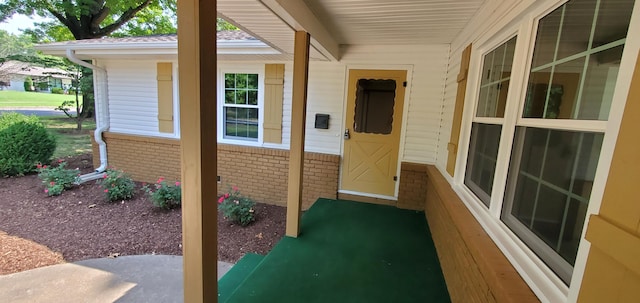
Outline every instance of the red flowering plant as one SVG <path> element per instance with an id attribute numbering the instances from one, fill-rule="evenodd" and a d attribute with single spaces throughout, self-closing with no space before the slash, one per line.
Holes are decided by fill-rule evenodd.
<path id="1" fill-rule="evenodd" d="M 131 199 L 133 197 L 135 190 L 135 184 L 129 175 L 122 171 L 112 168 L 108 168 L 105 172 L 102 179 L 97 181 L 102 187 L 104 191 L 106 197 L 109 202 L 120 201 Z"/>
<path id="2" fill-rule="evenodd" d="M 166 181 L 164 177 L 160 177 L 154 185 L 152 190 L 151 186 L 145 185 L 143 188 L 147 193 L 151 199 L 152 203 L 157 207 L 164 209 L 171 209 L 175 208 L 180 207 L 181 203 L 181 183 L 178 181 L 174 182 L 170 182 Z"/>
<path id="3" fill-rule="evenodd" d="M 218 198 L 218 209 L 222 211 L 223 216 L 228 220 L 238 223 L 242 226 L 246 226 L 255 220 L 255 202 L 248 197 L 241 195 L 238 186 L 233 186 L 224 194 Z"/>
<path id="4" fill-rule="evenodd" d="M 57 166 L 50 166 L 39 164 L 36 165 L 38 176 L 42 181 L 45 186 L 44 192 L 49 196 L 56 196 L 61 194 L 64 190 L 69 189 L 79 182 L 79 171 L 65 168 L 67 163 L 62 160 L 58 160 Z"/>

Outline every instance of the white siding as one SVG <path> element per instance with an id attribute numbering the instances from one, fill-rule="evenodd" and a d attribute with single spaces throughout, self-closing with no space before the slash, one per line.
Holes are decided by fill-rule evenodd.
<path id="1" fill-rule="evenodd" d="M 310 62 L 307 101 L 307 109 L 305 147 L 305 151 L 339 155 L 341 150 L 341 133 L 343 120 L 345 69 L 344 64 L 328 62 Z M 262 146 L 271 148 L 288 149 L 290 143 L 292 96 L 293 66 L 292 62 L 286 62 L 285 69 L 282 132 L 282 144 L 272 144 L 266 143 Z M 330 125 L 328 130 L 314 128 L 316 113 L 330 115 Z"/>
<path id="2" fill-rule="evenodd" d="M 451 46 L 451 52 L 447 72 L 447 77 L 442 108 L 442 121 L 438 139 L 439 143 L 436 165 L 444 172 L 448 157 L 447 144 L 450 138 L 452 122 L 457 90 L 457 84 L 456 79 L 459 72 L 462 53 L 464 49 L 468 44 L 473 43 L 472 54 L 472 62 L 477 51 L 477 42 L 489 38 L 505 28 L 511 23 L 517 21 L 522 15 L 536 0 L 513 1 L 503 0 L 493 0 L 485 3 L 474 17 L 454 40 Z M 474 81 L 475 77 L 470 74 L 467 81 Z M 467 92 L 466 101 L 470 97 Z M 465 107 L 467 107 L 468 102 L 465 102 Z M 461 132 L 466 131 L 462 128 Z M 545 1 L 537 1 L 541 3 Z"/>
<path id="3" fill-rule="evenodd" d="M 446 44 L 427 46 L 408 45 L 404 46 L 353 46 L 344 50 L 343 60 L 339 62 L 310 62 L 305 151 L 340 155 L 341 151 L 346 89 L 345 85 L 347 68 L 384 69 L 405 69 L 409 71 L 405 107 L 403 141 L 401 160 L 422 163 L 435 163 L 438 146 L 438 135 L 441 123 L 442 97 L 446 76 L 449 48 Z M 111 131 L 119 133 L 164 136 L 158 132 L 157 111 L 157 88 L 155 72 L 156 60 L 107 60 L 99 63 L 108 69 L 110 115 Z M 288 149 L 290 144 L 293 66 L 292 62 L 285 62 L 285 72 L 283 113 L 282 144 L 263 143 L 263 147 Z M 315 114 L 330 114 L 330 128 L 326 130 L 314 128 Z M 227 62 L 223 66 L 248 65 L 254 66 L 264 64 L 253 62 Z"/>
<path id="4" fill-rule="evenodd" d="M 332 154 L 340 154 L 342 141 L 342 128 L 344 117 L 343 112 L 344 108 L 345 90 L 345 68 L 343 64 L 327 62 L 310 63 L 307 110 L 305 150 L 316 152 Z M 329 129 L 315 129 L 315 114 L 330 114 Z"/>
<path id="5" fill-rule="evenodd" d="M 100 64 L 107 69 L 109 86 L 108 90 L 110 131 L 115 133 L 149 135 L 150 136 L 168 136 L 165 134 L 160 134 L 158 130 L 158 123 L 156 65 L 157 61 L 153 60 L 109 60 L 100 62 Z"/>
<path id="6" fill-rule="evenodd" d="M 449 49 L 449 45 L 418 46 L 411 45 L 407 46 L 381 46 L 351 47 L 345 50 L 342 62 L 311 62 L 309 70 L 308 103 L 307 109 L 305 151 L 333 154 L 341 154 L 346 88 L 347 68 L 388 69 L 410 69 L 407 93 L 409 102 L 404 105 L 409 110 L 405 113 L 406 125 L 402 161 L 426 163 L 435 163 L 442 102 L 442 93 L 444 85 Z M 285 67 L 285 91 L 283 111 L 283 145 L 269 147 L 288 148 L 290 139 L 292 64 L 288 62 Z M 328 130 L 314 129 L 315 115 L 317 113 L 330 115 L 330 126 Z"/>
<path id="7" fill-rule="evenodd" d="M 10 81 L 10 85 L 8 89 L 8 90 L 17 91 L 25 91 L 24 86 L 25 77 L 23 76 L 14 76 Z"/>
<path id="8" fill-rule="evenodd" d="M 438 134 L 441 122 L 442 98 L 448 61 L 449 45 L 441 44 L 442 45 L 418 46 L 411 45 L 397 46 L 352 46 L 346 50 L 343 60 L 348 66 L 370 68 L 401 68 L 405 66 L 412 69 L 406 93 L 409 94 L 409 103 L 404 105 L 408 110 L 405 115 L 406 125 L 404 137 L 404 150 L 401 156 L 401 161 L 435 164 L 438 145 Z"/>
<path id="9" fill-rule="evenodd" d="M 447 147 L 451 134 L 452 121 L 457 91 L 457 76 L 460 69 L 461 59 L 463 48 L 457 48 L 451 55 L 447 72 L 446 73 L 446 79 L 442 109 L 441 125 L 438 141 L 437 160 L 435 164 L 444 170 L 446 166 L 448 153 Z"/>

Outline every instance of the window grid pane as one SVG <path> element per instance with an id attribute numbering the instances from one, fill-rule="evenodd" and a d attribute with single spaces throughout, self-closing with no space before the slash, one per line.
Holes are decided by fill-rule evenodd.
<path id="1" fill-rule="evenodd" d="M 237 139 L 250 140 L 254 141 L 258 139 L 259 131 L 259 124 L 258 93 L 259 81 L 258 74 L 231 74 L 227 73 L 225 76 L 225 97 L 223 109 L 224 129 L 224 137 Z"/>
<path id="2" fill-rule="evenodd" d="M 559 262 L 544 257 L 544 249 L 539 245 L 545 245 L 572 268 L 574 263 L 589 201 L 590 195 L 604 135 L 599 133 L 576 132 L 524 127 L 518 127 L 514 141 L 514 148 L 509 172 L 506 199 L 502 216 L 503 221 L 549 265 L 567 284 L 572 274 L 559 266 L 554 266 Z M 532 233 L 545 244 L 538 243 L 526 234 Z M 522 223 L 525 229 L 519 228 L 520 225 L 514 224 L 511 217 Z"/>
<path id="3" fill-rule="evenodd" d="M 515 49 L 515 45 L 517 37 L 514 37 L 509 40 L 492 51 L 485 56 L 480 87 L 480 93 L 476 113 L 476 117 L 504 117 L 507 96 L 510 79 L 511 71 Z"/>
<path id="4" fill-rule="evenodd" d="M 475 193 L 486 206 L 489 206 L 491 197 L 496 165 L 502 126 L 489 124 L 473 123 L 469 153 L 467 164 L 467 171 L 465 177 L 465 184 L 471 191 Z"/>
<path id="5" fill-rule="evenodd" d="M 534 95 L 533 88 L 541 92 L 543 83 L 538 81 L 533 74 L 548 73 L 545 99 L 535 98 L 527 98 L 522 118 L 601 120 L 606 122 L 610 110 L 612 93 L 608 93 L 616 80 L 623 47 L 628 29 L 630 14 L 633 8 L 634 1 L 623 1 L 613 5 L 605 1 L 583 0 L 574 0 L 568 2 L 540 20 L 538 28 L 527 95 Z M 603 29 L 609 30 L 609 37 L 603 36 Z M 532 108 L 542 108 L 543 110 L 526 111 Z M 620 51 L 605 52 L 619 47 Z M 594 95 L 587 90 L 597 90 Z M 550 94 L 553 90 L 557 94 Z M 577 85 L 574 79 L 578 79 Z"/>

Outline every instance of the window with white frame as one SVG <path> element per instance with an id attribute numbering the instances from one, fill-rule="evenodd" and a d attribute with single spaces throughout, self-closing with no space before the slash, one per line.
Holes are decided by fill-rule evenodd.
<path id="1" fill-rule="evenodd" d="M 260 129 L 259 113 L 260 109 L 259 92 L 259 75 L 256 73 L 224 73 L 224 99 L 222 111 L 223 127 L 223 138 L 228 139 L 234 139 L 254 141 L 258 141 Z"/>
<path id="2" fill-rule="evenodd" d="M 484 56 L 479 95 L 476 108 L 476 114 L 472 127 L 469 153 L 467 161 L 467 172 L 465 176 L 465 183 L 485 205 L 489 206 L 497 160 L 500 139 L 506 104 L 517 37 L 513 37 Z"/>
<path id="3" fill-rule="evenodd" d="M 515 36 L 483 55 L 482 71 L 475 106 L 476 111 L 471 129 L 464 183 L 483 205 L 499 211 L 492 216 L 500 220 L 552 270 L 568 285 L 571 279 L 597 167 L 623 50 L 634 5 L 634 0 L 609 1 L 605 0 L 571 0 L 537 20 L 534 41 L 517 40 Z M 510 83 L 511 69 L 516 42 L 518 49 L 533 49 L 526 83 Z M 522 97 L 508 94 L 508 86 L 518 85 L 526 92 Z M 509 163 L 509 167 L 497 173 L 496 163 Z M 511 104 L 520 110 L 505 111 L 506 104 Z M 504 188 L 494 187 L 495 184 L 507 184 Z M 501 136 L 506 128 L 511 135 Z"/>

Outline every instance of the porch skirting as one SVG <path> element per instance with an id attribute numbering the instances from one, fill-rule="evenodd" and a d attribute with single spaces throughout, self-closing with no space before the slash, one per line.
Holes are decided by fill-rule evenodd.
<path id="1" fill-rule="evenodd" d="M 436 248 L 447 286 L 452 302 L 540 302 L 522 278 L 482 228 L 456 194 L 437 168 L 433 166 L 427 166 L 427 195 L 425 203 L 425 213 Z"/>
<path id="2" fill-rule="evenodd" d="M 259 202 L 276 205 L 286 206 L 289 151 L 283 150 L 222 144 L 218 144 L 218 175 L 220 179 L 218 186 L 218 193 L 222 194 L 228 190 L 231 185 L 238 186 L 242 194 L 250 197 Z M 154 182 L 161 176 L 170 181 L 180 180 L 180 141 L 176 139 L 168 139 L 111 133 L 107 132 L 103 136 L 107 144 L 108 162 L 109 166 L 122 170 L 130 174 L 136 181 L 149 182 Z M 333 155 L 307 152 L 304 156 L 303 209 L 306 209 L 319 198 L 336 199 L 338 186 L 340 155 Z M 98 167 L 99 163 L 97 144 L 93 141 L 94 166 Z"/>

